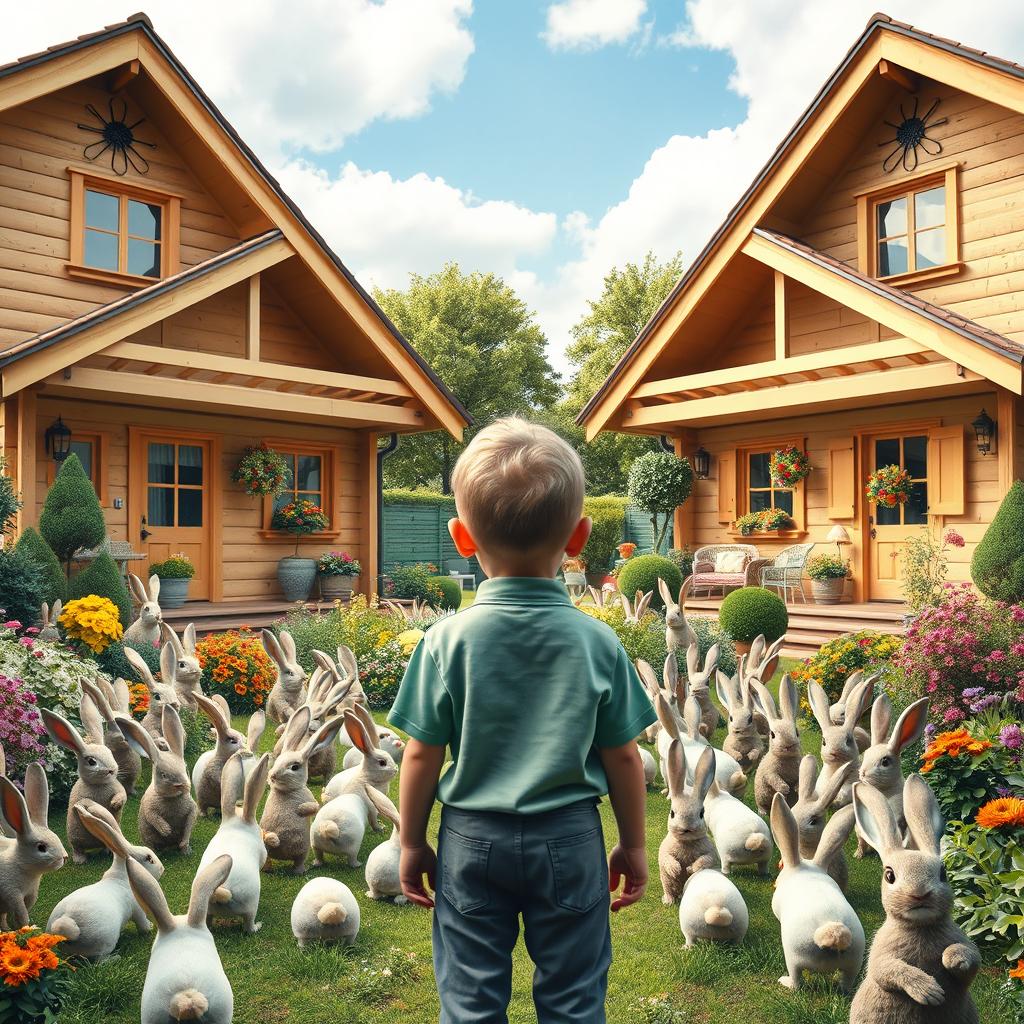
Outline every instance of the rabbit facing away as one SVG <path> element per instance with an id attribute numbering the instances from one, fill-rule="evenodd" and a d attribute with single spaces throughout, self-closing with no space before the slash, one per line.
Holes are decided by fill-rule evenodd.
<path id="1" fill-rule="evenodd" d="M 308 725 L 311 715 L 309 705 L 303 705 L 292 716 L 285 727 L 281 752 L 275 758 L 269 774 L 270 790 L 260 822 L 269 859 L 276 861 L 290 861 L 296 875 L 304 874 L 310 846 L 310 819 L 319 811 L 319 805 L 307 785 L 309 759 L 322 745 L 333 744 L 344 721 L 340 718 L 325 722 L 313 736 L 308 736 Z"/>
<path id="2" fill-rule="evenodd" d="M 367 856 L 364 875 L 367 885 L 366 897 L 375 900 L 392 899 L 396 905 L 405 905 L 408 901 L 402 890 L 399 870 L 401 849 L 400 838 L 400 818 L 397 809 L 388 797 L 378 793 L 376 803 L 378 812 L 393 824 L 392 832 L 390 838 L 373 848 Z"/>
<path id="3" fill-rule="evenodd" d="M 360 923 L 360 908 L 351 891 L 345 884 L 330 877 L 318 877 L 307 882 L 296 896 L 291 909 L 291 927 L 299 948 L 304 948 L 313 942 L 337 943 L 344 946 L 353 945 L 358 934 Z"/>
<path id="4" fill-rule="evenodd" d="M 112 683 L 104 677 L 98 677 L 95 686 L 87 681 L 82 682 L 83 692 L 92 699 L 105 723 L 104 742 L 111 752 L 117 765 L 117 778 L 125 788 L 127 796 L 135 796 L 138 777 L 141 771 L 141 757 L 126 741 L 116 722 L 116 714 L 130 715 L 130 696 L 127 683 L 119 678 Z"/>
<path id="5" fill-rule="evenodd" d="M 687 948 L 699 941 L 741 943 L 745 937 L 749 923 L 749 912 L 741 894 L 733 882 L 724 873 L 713 868 L 705 868 L 691 875 L 685 884 L 680 902 L 679 913 L 680 926 Z"/>
<path id="6" fill-rule="evenodd" d="M 854 766 L 850 764 L 835 772 L 819 793 L 816 788 L 819 771 L 818 759 L 812 754 L 806 754 L 800 762 L 798 783 L 797 798 L 791 809 L 797 823 L 801 857 L 806 860 L 814 860 L 828 817 L 828 812 L 841 788 L 854 773 Z M 845 894 L 848 886 L 849 869 L 844 850 L 840 846 L 829 861 L 824 865 L 828 873 Z"/>
<path id="7" fill-rule="evenodd" d="M 29 915 L 37 900 L 41 876 L 62 868 L 68 855 L 58 836 L 48 828 L 47 820 L 49 795 L 45 773 L 39 763 L 30 763 L 26 770 L 25 795 L 5 776 L 0 776 L 0 812 L 13 833 L 13 838 L 0 841 L 0 930 L 21 928 L 29 924 Z"/>
<path id="8" fill-rule="evenodd" d="M 802 755 L 797 725 L 798 702 L 796 687 L 787 673 L 780 682 L 778 708 L 766 686 L 757 680 L 751 684 L 758 708 L 765 716 L 769 724 L 769 748 L 759 761 L 755 776 L 755 802 L 761 815 L 769 815 L 775 793 L 780 793 L 788 804 L 796 802 L 800 760 Z"/>
<path id="9" fill-rule="evenodd" d="M 203 853 L 200 863 L 200 871 L 222 854 L 230 854 L 233 865 L 226 880 L 212 895 L 209 913 L 216 918 L 239 918 L 244 931 L 252 935 L 263 926 L 256 920 L 261 892 L 261 872 L 268 856 L 257 816 L 258 805 L 266 788 L 269 771 L 270 753 L 265 753 L 259 758 L 249 777 L 245 780 L 241 753 L 236 753 L 224 764 L 221 791 L 221 824 Z"/>
<path id="10" fill-rule="evenodd" d="M 72 753 L 76 758 L 78 765 L 78 777 L 71 790 L 66 822 L 66 833 L 75 865 L 85 863 L 88 854 L 103 849 L 103 844 L 81 822 L 73 808 L 81 800 L 92 800 L 110 811 L 118 822 L 127 799 L 125 788 L 117 778 L 118 766 L 113 754 L 103 741 L 103 729 L 98 710 L 89 696 L 84 694 L 80 706 L 85 738 L 63 717 L 43 707 L 40 712 L 45 729 L 53 742 Z"/>
<path id="11" fill-rule="evenodd" d="M 359 721 L 361 728 L 355 732 L 346 726 L 346 735 L 353 743 L 353 749 L 360 755 L 354 764 L 331 778 L 321 793 L 321 802 L 326 802 L 365 783 L 371 785 L 384 794 L 389 795 L 391 782 L 397 773 L 397 764 L 389 753 L 377 725 L 369 711 L 363 705 L 356 705 L 349 712 Z"/>
<path id="12" fill-rule="evenodd" d="M 172 1021 L 200 1020 L 205 1024 L 231 1024 L 234 1006 L 233 994 L 207 923 L 212 897 L 228 878 L 232 865 L 231 855 L 223 854 L 198 871 L 192 883 L 187 914 L 176 916 L 171 912 L 158 880 L 132 858 L 127 861 L 128 878 L 134 897 L 156 927 L 157 935 L 151 950 L 141 998 L 141 1024 L 168 1024 Z"/>
<path id="13" fill-rule="evenodd" d="M 678 601 L 674 599 L 666 582 L 659 577 L 658 582 L 658 590 L 664 604 L 666 629 L 666 644 L 669 652 L 684 650 L 698 643 L 696 635 L 686 619 L 683 609 L 689 580 L 684 582 L 680 589 Z"/>
<path id="14" fill-rule="evenodd" d="M 632 624 L 638 624 L 643 618 L 653 597 L 653 591 L 644 592 L 638 589 L 635 594 L 632 604 L 625 594 L 619 593 L 619 600 L 624 612 L 626 622 Z"/>
<path id="15" fill-rule="evenodd" d="M 184 760 L 185 735 L 177 711 L 172 707 L 164 706 L 161 730 L 167 749 L 163 748 L 141 724 L 127 717 L 119 716 L 118 723 L 127 740 L 134 745 L 141 755 L 149 758 L 152 763 L 151 781 L 140 801 L 138 812 L 138 830 L 144 844 L 156 850 L 177 849 L 183 854 L 189 854 L 191 833 L 198 813 L 198 807 L 192 797 L 190 780 Z"/>
<path id="16" fill-rule="evenodd" d="M 710 680 L 716 673 L 719 654 L 719 644 L 713 644 L 705 657 L 703 669 L 700 664 L 700 657 L 698 645 L 694 643 L 687 648 L 687 675 L 689 695 L 697 701 L 701 710 L 701 734 L 710 738 L 717 728 L 721 716 L 718 708 L 710 696 Z"/>
<path id="17" fill-rule="evenodd" d="M 775 792 L 771 808 L 771 829 L 782 856 L 783 867 L 776 880 L 771 909 L 779 921 L 787 974 L 778 980 L 785 987 L 796 990 L 802 985 L 804 971 L 829 975 L 839 970 L 843 991 L 852 992 L 861 968 L 865 944 L 864 932 L 859 918 L 825 867 L 851 833 L 853 822 L 848 814 L 834 816 L 826 826 L 813 859 L 807 861 L 801 856 L 797 823 L 783 795 Z"/>
<path id="18" fill-rule="evenodd" d="M 235 737 L 237 745 L 229 739 L 222 743 L 221 735 L 211 717 L 212 730 L 216 739 L 214 749 L 203 752 L 196 761 L 192 771 L 192 783 L 201 814 L 205 814 L 210 807 L 219 808 L 219 773 L 229 757 L 237 752 L 241 755 L 244 778 L 248 779 L 257 761 L 256 753 L 266 725 L 265 713 L 261 710 L 253 713 L 250 717 L 244 738 L 231 725 L 231 714 L 228 706 L 215 698 L 207 698 L 218 709 L 222 727 L 226 724 L 225 737 Z M 220 768 L 213 767 L 209 774 L 218 773 L 218 782 L 208 778 L 204 785 L 204 780 L 216 758 L 220 763 Z M 204 799 L 211 799 L 215 788 L 218 795 L 216 803 L 204 803 Z M 203 785 L 203 798 L 199 796 Z"/>
<path id="19" fill-rule="evenodd" d="M 125 630 L 123 639 L 132 643 L 146 644 L 155 648 L 160 645 L 161 637 L 162 612 L 159 604 L 160 578 L 154 574 L 150 576 L 147 587 L 138 576 L 128 572 L 128 583 L 131 596 L 139 607 L 138 615 L 133 623 Z"/>
<path id="20" fill-rule="evenodd" d="M 266 710 L 268 719 L 275 724 L 285 723 L 306 700 L 306 685 L 307 675 L 295 658 L 297 653 L 294 640 L 288 630 L 281 630 L 279 639 L 272 631 L 264 629 L 261 633 L 261 640 L 265 651 L 277 667 L 277 678 L 268 696 Z"/>
<path id="21" fill-rule="evenodd" d="M 153 675 L 147 664 L 137 651 L 126 645 L 124 651 L 126 659 L 147 689 L 149 696 L 149 705 L 140 725 L 156 739 L 162 739 L 163 711 L 165 707 L 173 708 L 175 712 L 180 711 L 180 702 L 173 684 L 173 667 L 174 655 L 173 648 L 166 645 L 160 652 L 161 676 L 159 682 Z"/>
<path id="22" fill-rule="evenodd" d="M 658 765 L 656 759 L 645 747 L 637 746 L 642 763 L 644 772 L 645 785 L 648 789 L 653 788 L 656 782 L 658 773 Z"/>
<path id="23" fill-rule="evenodd" d="M 195 698 L 197 693 L 202 693 L 201 685 L 202 671 L 196 651 L 196 631 L 194 623 L 188 623 L 180 639 L 172 628 L 166 623 L 161 622 L 161 630 L 165 646 L 169 644 L 174 654 L 173 677 L 167 681 L 173 683 L 180 705 L 194 711 L 197 707 Z"/>
<path id="24" fill-rule="evenodd" d="M 881 901 L 887 918 L 874 936 L 865 977 L 851 1004 L 850 1024 L 976 1024 L 980 1016 L 968 991 L 982 962 L 977 948 L 951 919 L 953 896 L 944 871 L 939 847 L 945 826 L 933 792 L 915 773 L 907 778 L 903 791 L 903 809 L 915 849 L 907 849 L 891 804 L 881 792 L 860 782 L 854 786 L 853 806 L 858 828 L 882 859 Z"/>
<path id="25" fill-rule="evenodd" d="M 126 860 L 133 859 L 158 880 L 165 869 L 156 854 L 145 846 L 133 846 L 127 842 L 116 819 L 103 807 L 91 800 L 83 800 L 73 806 L 84 828 L 90 831 L 114 856 L 111 866 L 98 881 L 74 891 L 58 902 L 50 914 L 46 931 L 67 937 L 61 948 L 63 956 L 79 955 L 95 961 L 105 959 L 114 952 L 125 924 L 132 920 L 140 934 L 150 931 L 151 924 L 134 897 L 128 881 Z"/>
<path id="26" fill-rule="evenodd" d="M 718 671 L 716 681 L 716 689 L 719 700 L 726 709 L 727 717 L 727 734 L 721 748 L 736 760 L 747 775 L 753 772 L 764 751 L 764 744 L 755 719 L 755 706 L 749 683 L 739 675 L 728 677 Z"/>
<path id="27" fill-rule="evenodd" d="M 714 779 L 704 801 L 705 817 L 713 839 L 720 862 L 722 874 L 728 875 L 732 867 L 738 865 L 757 865 L 760 874 L 766 876 L 769 872 L 773 849 L 770 830 L 762 818 L 744 803 L 719 787 Z"/>
<path id="28" fill-rule="evenodd" d="M 51 642 L 60 641 L 59 620 L 62 610 L 62 601 L 58 598 L 51 608 L 47 602 L 42 602 L 40 610 L 40 630 L 37 636 L 38 640 Z"/>
<path id="29" fill-rule="evenodd" d="M 853 687 L 847 700 L 843 725 L 832 724 L 828 699 L 823 687 L 813 680 L 808 683 L 808 698 L 813 713 L 820 727 L 822 736 L 821 753 L 822 769 L 816 784 L 817 791 L 822 791 L 833 774 L 848 764 L 854 765 L 855 771 L 847 777 L 847 782 L 840 790 L 835 800 L 836 806 L 845 806 L 852 798 L 852 789 L 860 763 L 860 751 L 855 734 L 856 724 L 870 705 L 873 698 L 875 677 L 868 677 Z"/>
<path id="30" fill-rule="evenodd" d="M 690 876 L 706 868 L 718 868 L 720 864 L 715 847 L 708 835 L 703 802 L 715 777 L 715 752 L 710 746 L 703 749 L 694 771 L 694 785 L 688 793 L 685 787 L 687 756 L 680 741 L 673 738 L 669 747 L 667 759 L 667 779 L 669 788 L 670 804 L 667 834 L 660 844 L 658 854 L 659 874 L 663 892 L 662 903 L 670 905 L 680 899 L 685 883 Z"/>

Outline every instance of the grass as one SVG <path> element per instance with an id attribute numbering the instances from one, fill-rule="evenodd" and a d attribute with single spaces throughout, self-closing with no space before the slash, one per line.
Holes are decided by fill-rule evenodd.
<path id="1" fill-rule="evenodd" d="M 302 880 L 277 869 L 264 876 L 261 907 L 262 931 L 246 937 L 235 927 L 214 927 L 219 951 L 235 993 L 235 1019 L 242 1024 L 391 1024 L 437 1020 L 438 1008 L 431 964 L 429 912 L 365 900 L 363 872 L 333 863 L 327 871 L 311 869 Z M 644 1024 L 722 1024 L 839 1024 L 848 1020 L 850 1001 L 825 979 L 815 979 L 795 995 L 776 984 L 784 969 L 777 922 L 771 912 L 771 883 L 742 868 L 733 875 L 750 908 L 751 927 L 742 947 L 699 946 L 685 952 L 678 924 L 678 910 L 661 905 L 655 858 L 666 826 L 666 801 L 655 791 L 647 796 L 651 888 L 643 903 L 611 918 L 614 958 L 609 980 L 608 1020 Z M 139 1002 L 151 939 L 126 927 L 116 959 L 79 969 L 60 1024 L 134 1024 L 139 1018 Z M 319 873 L 333 874 L 351 887 L 362 907 L 360 936 L 353 948 L 314 947 L 299 952 L 289 929 L 290 905 L 304 882 Z M 216 820 L 200 820 L 194 832 L 191 858 L 165 854 L 163 886 L 173 911 L 183 913 L 199 855 L 216 828 Z M 861 916 L 869 937 L 883 920 L 879 899 L 880 866 L 877 858 L 859 861 L 851 857 L 850 899 Z M 33 919 L 43 925 L 53 905 L 69 891 L 97 879 L 108 864 L 98 856 L 82 868 L 70 866 L 44 879 Z M 536 1020 L 529 997 L 531 966 L 521 942 L 515 953 L 514 996 L 508 1017 L 515 1024 Z M 989 972 L 976 981 L 973 992 L 985 1024 L 1010 1024 L 1012 1017 L 998 1007 L 997 988 L 1003 973 Z M 123 816 L 128 837 L 136 842 L 137 800 L 132 800 Z M 615 837 L 614 822 L 606 802 L 601 808 L 607 839 Z M 816 750 L 819 738 L 809 730 L 804 733 L 804 749 Z M 369 833 L 364 855 L 386 835 Z M 436 836 L 438 815 L 435 808 L 431 833 Z"/>

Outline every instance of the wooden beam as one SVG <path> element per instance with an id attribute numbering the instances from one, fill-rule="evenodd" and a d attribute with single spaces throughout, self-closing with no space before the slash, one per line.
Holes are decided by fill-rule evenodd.
<path id="1" fill-rule="evenodd" d="M 134 80 L 139 74 L 141 70 L 141 63 L 138 59 L 134 59 L 112 72 L 108 79 L 108 91 L 112 93 L 118 92 L 124 88 Z"/>
<path id="2" fill-rule="evenodd" d="M 789 356 L 789 330 L 786 288 L 786 277 L 777 270 L 774 274 L 774 320 L 775 342 L 775 360 L 786 360 Z"/>
<path id="3" fill-rule="evenodd" d="M 247 360 L 258 363 L 261 359 L 260 348 L 261 316 L 260 312 L 261 296 L 261 274 L 254 274 L 248 281 L 245 330 L 245 355 Z"/>
<path id="4" fill-rule="evenodd" d="M 694 540 L 695 495 L 691 499 L 675 509 L 673 521 L 673 537 L 672 546 L 680 549 Z M 682 431 L 672 440 L 676 456 L 680 458 L 691 456 L 698 446 L 697 435 L 692 431 Z M 700 483 L 695 480 L 694 487 L 699 487 Z"/>
<path id="5" fill-rule="evenodd" d="M 1018 437 L 1017 424 L 1017 408 L 1020 398 L 1003 389 L 999 389 L 997 395 L 995 450 L 998 467 L 998 496 L 1001 501 L 1016 478 L 1016 453 Z"/>
<path id="6" fill-rule="evenodd" d="M 36 394 L 34 389 L 26 389 L 17 396 L 17 435 L 18 441 L 16 467 L 17 486 L 20 492 L 22 506 L 17 515 L 17 529 L 20 534 L 26 527 L 36 524 L 36 488 L 37 434 L 38 428 Z"/>
<path id="7" fill-rule="evenodd" d="M 914 72 L 895 64 L 888 60 L 883 59 L 878 62 L 878 72 L 881 77 L 899 86 L 909 92 L 916 93 L 920 87 L 920 79 Z"/>
<path id="8" fill-rule="evenodd" d="M 362 578 L 363 587 L 367 597 L 371 598 L 377 593 L 380 553 L 378 549 L 378 472 L 377 445 L 378 433 L 369 430 L 362 437 L 358 449 L 363 465 L 360 475 L 363 492 L 360 498 L 361 528 L 364 538 L 363 548 L 364 556 Z"/>

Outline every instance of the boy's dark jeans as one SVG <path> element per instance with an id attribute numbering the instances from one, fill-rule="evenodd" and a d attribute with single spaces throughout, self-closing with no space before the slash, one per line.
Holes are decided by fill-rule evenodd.
<path id="1" fill-rule="evenodd" d="M 433 959 L 441 1006 L 440 1024 L 506 1024 L 511 991 L 512 953 L 519 934 L 519 915 L 523 916 L 525 945 L 534 963 L 533 995 L 539 1024 L 604 1024 L 607 974 L 611 959 L 608 870 L 600 817 L 593 799 L 543 814 L 521 815 L 462 811 L 448 806 L 443 809 L 438 846 L 437 896 L 433 924 Z"/>

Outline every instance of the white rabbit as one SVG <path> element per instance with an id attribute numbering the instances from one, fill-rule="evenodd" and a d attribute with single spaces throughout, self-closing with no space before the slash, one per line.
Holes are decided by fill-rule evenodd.
<path id="1" fill-rule="evenodd" d="M 706 868 L 691 875 L 686 882 L 680 902 L 679 913 L 680 928 L 685 938 L 685 944 L 688 948 L 698 941 L 710 941 L 740 943 L 745 937 L 749 922 L 748 909 L 737 887 L 724 873 L 713 868 Z"/>
<path id="2" fill-rule="evenodd" d="M 852 691 L 864 678 L 864 670 L 858 670 L 847 677 L 841 694 L 837 701 L 831 704 L 829 711 L 833 725 L 841 725 L 845 723 L 847 710 L 846 705 Z M 870 744 L 870 737 L 868 732 L 858 724 L 855 728 L 854 732 L 859 749 L 863 752 Z"/>
<path id="3" fill-rule="evenodd" d="M 653 597 L 653 591 L 644 592 L 638 589 L 635 594 L 633 604 L 625 594 L 619 594 L 619 599 L 623 609 L 626 623 L 638 624 L 643 618 Z"/>
<path id="4" fill-rule="evenodd" d="M 158 881 L 133 859 L 127 862 L 129 882 L 136 900 L 156 925 L 157 935 L 151 951 L 141 999 L 141 1024 L 168 1024 L 172 1021 L 200 1020 L 205 1024 L 231 1024 L 234 1006 L 233 994 L 207 923 L 210 901 L 215 891 L 226 881 L 232 866 L 231 856 L 224 854 L 199 870 L 193 880 L 187 915 L 173 915 Z"/>
<path id="5" fill-rule="evenodd" d="M 658 773 L 658 765 L 656 760 L 650 752 L 644 747 L 638 745 L 638 749 L 644 770 L 645 784 L 647 788 L 651 788 L 655 785 Z"/>
<path id="6" fill-rule="evenodd" d="M 138 617 L 124 632 L 123 641 L 159 647 L 161 639 L 162 612 L 159 604 L 160 578 L 154 574 L 150 576 L 147 590 L 140 577 L 128 572 L 128 582 L 131 595 L 139 607 Z"/>
<path id="7" fill-rule="evenodd" d="M 860 752 L 854 731 L 857 723 L 872 702 L 875 677 L 868 677 L 853 687 L 846 703 L 845 721 L 841 726 L 832 723 L 827 695 L 822 687 L 813 680 L 808 683 L 808 697 L 811 708 L 821 730 L 822 738 L 821 753 L 822 769 L 816 784 L 816 791 L 821 792 L 833 774 L 847 764 L 852 764 L 857 768 L 860 763 Z M 845 806 L 852 798 L 852 787 L 857 778 L 856 769 L 852 775 L 847 776 L 847 782 L 840 790 L 835 801 L 836 806 Z"/>
<path id="8" fill-rule="evenodd" d="M 688 694 L 695 699 L 700 706 L 702 718 L 701 734 L 706 737 L 711 737 L 717 728 L 720 718 L 720 712 L 710 696 L 710 681 L 716 672 L 719 655 L 719 644 L 713 644 L 708 651 L 701 669 L 700 656 L 698 645 L 694 642 L 686 649 Z"/>
<path id="9" fill-rule="evenodd" d="M 779 981 L 785 987 L 795 989 L 801 987 L 803 971 L 830 974 L 839 970 L 844 991 L 851 992 L 861 969 L 865 944 L 864 932 L 859 918 L 825 868 L 837 849 L 847 840 L 852 827 L 852 819 L 847 815 L 834 816 L 825 828 L 814 859 L 808 861 L 801 858 L 797 825 L 783 794 L 775 793 L 771 808 L 771 829 L 782 856 L 783 868 L 777 877 L 772 900 L 772 910 L 779 922 L 787 972 Z"/>
<path id="10" fill-rule="evenodd" d="M 104 807 L 90 800 L 83 800 L 74 805 L 74 811 L 84 828 L 90 831 L 114 856 L 111 866 L 98 881 L 74 891 L 59 901 L 51 912 L 46 928 L 48 932 L 65 936 L 61 949 L 62 956 L 80 955 L 93 960 L 102 960 L 114 952 L 125 924 L 132 920 L 139 932 L 148 932 L 151 928 L 150 922 L 132 894 L 128 879 L 126 861 L 133 858 L 156 879 L 162 876 L 164 868 L 154 852 L 147 847 L 130 845 L 126 840 L 117 821 Z"/>
<path id="11" fill-rule="evenodd" d="M 125 789 L 128 796 L 135 795 L 136 783 L 141 770 L 141 757 L 125 740 L 116 722 L 116 713 L 130 715 L 130 696 L 126 682 L 119 678 L 112 683 L 103 676 L 98 676 L 95 685 L 83 679 L 82 686 L 83 692 L 93 701 L 105 723 L 104 742 L 111 752 L 117 765 L 117 777 Z"/>
<path id="12" fill-rule="evenodd" d="M 389 795 L 391 781 L 397 772 L 397 765 L 387 750 L 374 719 L 368 710 L 360 704 L 350 710 L 359 720 L 369 741 L 373 761 L 364 768 L 365 753 L 363 747 L 353 739 L 355 735 L 362 735 L 346 729 L 346 733 L 353 742 L 353 748 L 359 755 L 354 764 L 331 778 L 322 791 L 321 800 L 324 804 L 345 792 L 350 792 L 357 779 L 365 778 L 382 793 Z"/>
<path id="13" fill-rule="evenodd" d="M 691 644 L 697 644 L 697 637 L 687 621 L 683 608 L 688 587 L 689 578 L 681 585 L 678 602 L 674 600 L 667 584 L 659 576 L 658 589 L 665 606 L 666 644 L 669 652 L 687 650 Z"/>
<path id="14" fill-rule="evenodd" d="M 376 730 L 379 742 L 379 747 L 390 755 L 395 764 L 400 766 L 406 743 L 391 729 L 377 725 Z M 354 746 L 348 746 L 342 761 L 342 769 L 348 769 L 358 767 L 363 757 L 362 753 Z"/>
<path id="15" fill-rule="evenodd" d="M 48 787 L 44 771 L 38 763 L 31 763 L 26 770 L 26 796 L 22 794 L 6 776 L 0 776 L 0 812 L 14 834 L 14 838 L 0 841 L 0 930 L 21 928 L 29 924 L 29 915 L 38 897 L 40 878 L 45 874 L 60 869 L 68 856 L 58 836 L 47 825 L 48 801 Z"/>
<path id="16" fill-rule="evenodd" d="M 393 828 L 390 838 L 379 844 L 370 851 L 365 864 L 365 878 L 368 888 L 366 894 L 368 898 L 376 900 L 392 899 L 396 905 L 403 905 L 408 902 L 407 898 L 403 895 L 399 870 L 401 849 L 400 838 L 400 818 L 397 809 L 388 797 L 374 790 L 369 790 L 369 794 L 380 814 L 392 822 Z"/>
<path id="17" fill-rule="evenodd" d="M 256 920 L 261 892 L 261 871 L 267 859 L 267 852 L 256 813 L 266 787 L 269 770 L 270 754 L 266 753 L 260 757 L 248 779 L 244 779 L 242 756 L 237 752 L 224 765 L 221 786 L 221 822 L 217 832 L 210 841 L 200 860 L 200 870 L 222 854 L 230 854 L 232 859 L 231 870 L 225 882 L 214 892 L 209 912 L 212 917 L 240 919 L 244 930 L 252 935 L 263 926 Z"/>
<path id="18" fill-rule="evenodd" d="M 266 653 L 277 666 L 277 679 L 268 696 L 266 710 L 268 719 L 275 724 L 285 723 L 306 700 L 305 686 L 308 675 L 296 660 L 297 651 L 294 640 L 288 630 L 281 630 L 279 639 L 269 630 L 264 629 L 261 633 L 261 640 Z"/>
<path id="19" fill-rule="evenodd" d="M 814 860 L 828 817 L 828 812 L 840 790 L 855 773 L 854 766 L 848 763 L 832 775 L 827 785 L 819 793 L 816 787 L 819 770 L 817 758 L 812 754 L 806 754 L 799 764 L 798 797 L 791 809 L 797 824 L 801 855 L 806 860 Z M 848 886 L 849 870 L 844 851 L 840 846 L 829 861 L 824 865 L 829 874 L 845 894 Z M 845 812 L 848 808 L 841 808 L 836 814 Z"/>
<path id="20" fill-rule="evenodd" d="M 334 942 L 347 946 L 354 944 L 360 925 L 360 908 L 350 889 L 341 882 L 329 877 L 318 877 L 307 882 L 296 896 L 291 909 L 291 928 L 300 949 L 315 941 Z"/>
<path id="21" fill-rule="evenodd" d="M 163 739 L 162 729 L 163 711 L 165 707 L 173 708 L 176 712 L 180 711 L 180 702 L 173 684 L 173 669 L 174 653 L 173 648 L 166 646 L 160 651 L 161 677 L 159 682 L 153 675 L 145 661 L 137 651 L 126 645 L 124 649 L 125 657 L 149 692 L 149 706 L 141 724 L 155 739 Z"/>
<path id="22" fill-rule="evenodd" d="M 256 763 L 258 746 L 266 725 L 265 713 L 261 710 L 252 714 L 247 725 L 246 737 L 242 738 L 238 751 L 241 753 L 244 779 L 248 779 Z M 203 752 L 196 761 L 191 776 L 193 788 L 202 813 L 204 809 L 199 796 L 200 784 L 209 767 L 217 754 L 217 748 Z M 215 697 L 210 699 L 219 709 L 222 721 L 231 722 L 230 708 Z M 213 731 L 219 744 L 220 735 L 214 726 Z M 222 753 L 229 754 L 229 748 L 226 744 Z M 228 730 L 240 736 L 229 724 Z"/>
<path id="23" fill-rule="evenodd" d="M 62 612 L 62 601 L 57 598 L 51 609 L 46 601 L 42 603 L 40 611 L 41 626 L 37 636 L 37 640 L 52 642 L 61 640 L 58 621 Z"/>
<path id="24" fill-rule="evenodd" d="M 796 801 L 800 759 L 802 752 L 797 725 L 798 700 L 795 686 L 787 673 L 782 679 L 779 687 L 780 709 L 776 708 L 775 702 L 765 684 L 755 681 L 751 684 L 756 704 L 768 721 L 770 728 L 768 750 L 758 763 L 755 778 L 755 802 L 761 815 L 768 815 L 775 792 L 782 794 L 789 805 Z"/>
<path id="25" fill-rule="evenodd" d="M 117 777 L 117 763 L 111 751 L 103 742 L 103 730 L 98 711 L 88 695 L 84 695 L 80 704 L 85 738 L 63 717 L 45 708 L 40 709 L 43 724 L 52 741 L 75 755 L 78 763 L 78 779 L 72 787 L 67 814 L 66 833 L 75 864 L 84 864 L 88 853 L 103 849 L 103 844 L 84 828 L 72 808 L 79 800 L 90 799 L 108 809 L 118 821 L 127 799 L 126 792 Z"/>
<path id="26" fill-rule="evenodd" d="M 165 645 L 169 644 L 174 653 L 173 678 L 165 681 L 172 682 L 178 697 L 180 705 L 194 711 L 196 707 L 195 695 L 202 692 L 201 685 L 202 671 L 196 651 L 196 631 L 194 623 L 188 623 L 180 640 L 174 630 L 166 623 L 161 622 L 161 630 Z"/>
<path id="27" fill-rule="evenodd" d="M 733 865 L 757 864 L 760 874 L 768 875 L 773 849 L 770 830 L 763 819 L 743 802 L 720 788 L 715 780 L 711 786 L 704 802 L 705 814 L 721 864 L 722 873 L 728 875 Z"/>
<path id="28" fill-rule="evenodd" d="M 891 805 L 882 793 L 860 782 L 854 786 L 853 806 L 859 830 L 878 853 L 883 863 L 881 897 L 886 919 L 874 936 L 865 978 L 852 1001 L 850 1024 L 977 1024 L 980 1016 L 968 990 L 982 962 L 977 947 L 950 918 L 953 896 L 939 851 L 945 827 L 934 793 L 918 775 L 910 775 L 904 784 L 903 807 L 914 848 L 907 850 Z"/>

